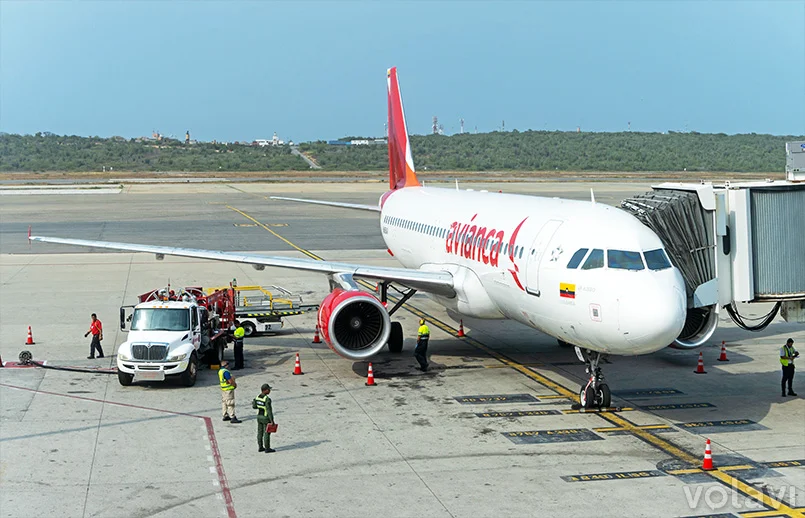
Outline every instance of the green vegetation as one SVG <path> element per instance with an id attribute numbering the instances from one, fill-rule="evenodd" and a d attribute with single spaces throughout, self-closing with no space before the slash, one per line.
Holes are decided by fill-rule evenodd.
<path id="1" fill-rule="evenodd" d="M 589 133 L 533 131 L 478 134 L 411 136 L 411 147 L 417 169 L 491 171 L 511 170 L 540 171 L 560 170 L 571 171 L 683 171 L 783 172 L 785 164 L 785 141 L 802 140 L 803 136 L 739 135 L 684 133 Z M 387 167 L 387 152 L 385 146 L 330 146 L 322 142 L 301 144 L 300 149 L 311 154 L 324 169 L 346 170 L 383 169 Z"/>
<path id="2" fill-rule="evenodd" d="M 308 166 L 300 157 L 293 155 L 288 147 L 261 147 L 238 144 L 224 144 L 202 143 L 186 145 L 178 140 L 163 138 L 159 141 L 137 139 L 127 140 L 121 137 L 103 138 L 96 137 L 60 136 L 50 134 L 20 135 L 1 134 L 0 139 L 0 171 L 100 171 L 104 168 L 123 171 L 268 171 L 307 170 Z"/>
<path id="3" fill-rule="evenodd" d="M 526 171 L 683 171 L 783 172 L 785 163 L 784 142 L 792 140 L 805 140 L 805 136 L 739 135 L 684 133 L 585 133 L 532 131 L 514 132 L 478 134 L 412 136 L 411 143 L 416 166 L 418 170 L 495 171 L 515 170 Z M 257 171 L 308 170 L 308 165 L 287 147 L 260 147 L 241 144 L 185 143 L 171 139 L 161 140 L 60 136 L 47 134 L 25 135 L 0 134 L 0 171 L 98 171 L 104 168 L 125 171 Z M 298 148 L 318 162 L 324 170 L 383 170 L 387 168 L 387 147 L 383 145 L 353 146 L 332 146 L 322 142 L 303 143 Z"/>

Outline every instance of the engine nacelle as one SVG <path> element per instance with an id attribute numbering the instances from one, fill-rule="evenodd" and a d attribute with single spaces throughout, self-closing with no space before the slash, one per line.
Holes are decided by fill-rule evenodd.
<path id="1" fill-rule="evenodd" d="M 699 347 L 707 342 L 712 336 L 718 325 L 718 305 L 695 308 L 689 308 L 687 312 L 687 316 L 684 327 L 679 336 L 670 347 L 677 349 L 691 349 Z"/>
<path id="2" fill-rule="evenodd" d="M 345 358 L 353 360 L 364 360 L 377 354 L 387 343 L 390 335 L 391 321 L 387 310 L 377 298 L 364 291 L 335 289 L 321 303 L 318 314 L 318 322 L 323 339 L 332 350 Z"/>

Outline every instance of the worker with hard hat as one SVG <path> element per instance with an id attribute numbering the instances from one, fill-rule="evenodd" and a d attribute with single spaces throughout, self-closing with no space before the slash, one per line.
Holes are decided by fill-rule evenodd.
<path id="1" fill-rule="evenodd" d="M 795 358 L 799 356 L 799 352 L 794 347 L 794 340 L 789 338 L 784 346 L 780 350 L 780 361 L 782 365 L 782 373 L 781 396 L 786 397 L 786 382 L 788 386 L 788 396 L 797 396 L 792 387 L 795 368 L 794 363 Z"/>
<path id="2" fill-rule="evenodd" d="M 428 370 L 427 350 L 430 333 L 429 327 L 427 325 L 425 319 L 420 319 L 416 346 L 414 354 L 415 358 L 420 366 L 418 369 L 424 372 Z"/>

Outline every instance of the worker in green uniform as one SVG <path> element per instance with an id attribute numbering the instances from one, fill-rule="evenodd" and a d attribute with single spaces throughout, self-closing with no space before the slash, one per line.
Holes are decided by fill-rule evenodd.
<path id="1" fill-rule="evenodd" d="M 427 353 L 430 331 L 424 319 L 420 319 L 419 324 L 420 324 L 417 335 L 417 341 L 414 355 L 416 360 L 420 365 L 419 370 L 425 372 L 428 368 Z"/>
<path id="2" fill-rule="evenodd" d="M 268 384 L 263 384 L 261 388 L 261 393 L 253 400 L 252 407 L 258 410 L 257 419 L 258 426 L 257 427 L 258 452 L 272 453 L 276 451 L 270 447 L 270 433 L 266 431 L 267 424 L 274 424 L 274 419 L 271 399 L 269 396 L 271 388 Z"/>

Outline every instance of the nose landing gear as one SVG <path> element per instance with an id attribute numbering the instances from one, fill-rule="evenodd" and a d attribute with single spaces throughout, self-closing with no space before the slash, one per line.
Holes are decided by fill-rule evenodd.
<path id="1" fill-rule="evenodd" d="M 603 355 L 599 352 L 592 351 L 575 347 L 575 351 L 579 359 L 585 363 L 588 376 L 588 380 L 585 384 L 581 386 L 579 396 L 580 407 L 586 409 L 599 408 L 608 408 L 611 404 L 611 393 L 609 388 L 604 379 L 599 363 L 602 359 Z"/>

